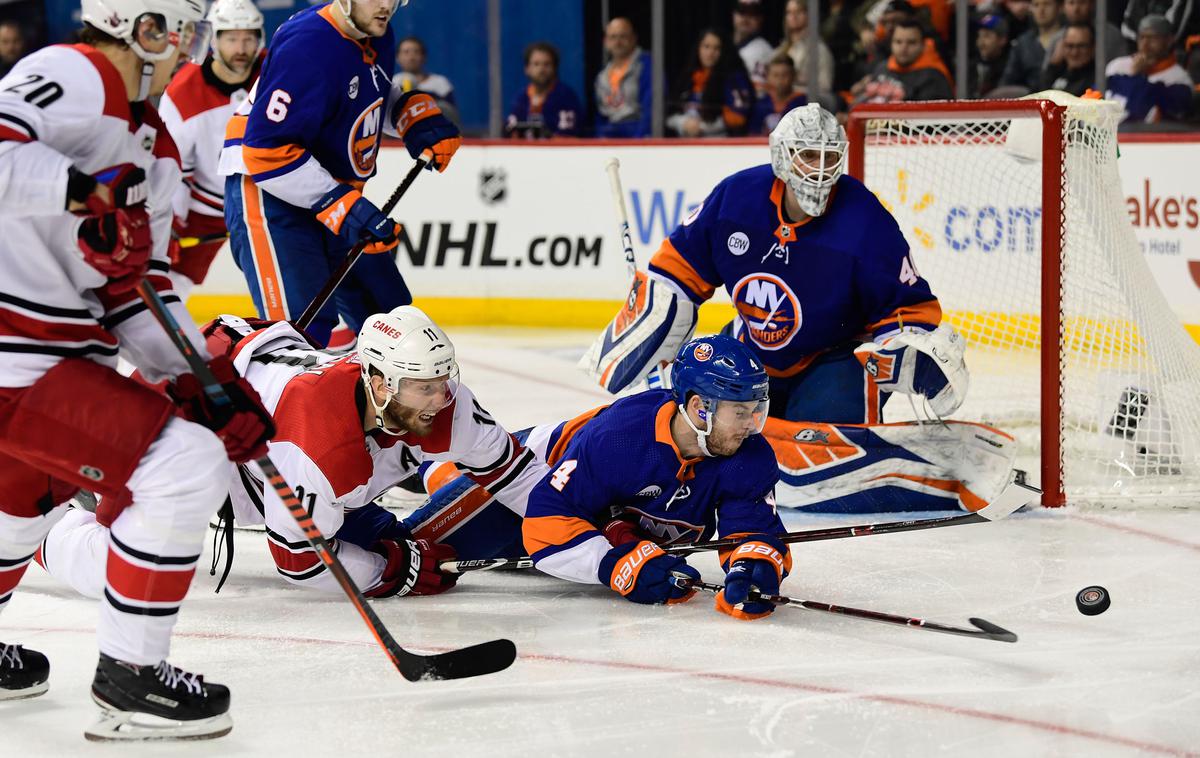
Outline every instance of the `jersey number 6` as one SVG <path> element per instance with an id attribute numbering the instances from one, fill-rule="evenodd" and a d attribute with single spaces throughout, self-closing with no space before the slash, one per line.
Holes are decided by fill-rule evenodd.
<path id="1" fill-rule="evenodd" d="M 561 492 L 569 481 L 571 475 L 577 466 L 577 460 L 573 459 L 563 462 L 555 471 L 550 480 L 551 486 Z"/>
<path id="2" fill-rule="evenodd" d="M 281 122 L 287 117 L 287 107 L 291 102 L 291 96 L 285 91 L 281 89 L 277 89 L 272 92 L 266 108 L 266 115 L 268 119 L 274 122 Z"/>

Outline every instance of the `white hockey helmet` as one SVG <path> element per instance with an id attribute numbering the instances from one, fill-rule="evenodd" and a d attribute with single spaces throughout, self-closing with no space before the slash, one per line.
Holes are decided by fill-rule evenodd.
<path id="1" fill-rule="evenodd" d="M 351 13 L 354 0 L 333 0 L 339 9 L 347 23 L 358 32 L 365 35 L 361 30 L 357 29 L 353 22 Z M 393 0 L 391 10 L 392 16 L 399 8 L 408 4 L 409 0 Z"/>
<path id="2" fill-rule="evenodd" d="M 444 384 L 441 407 L 449 406 L 457 391 L 459 370 L 455 358 L 454 346 L 444 331 L 416 306 L 407 305 L 398 307 L 387 313 L 374 315 L 367 319 L 359 334 L 357 348 L 364 383 L 369 387 L 373 372 L 383 377 L 390 399 L 397 394 L 402 405 L 415 406 L 414 402 L 406 402 L 407 390 L 419 387 L 424 390 L 437 385 L 436 380 L 443 380 Z M 375 411 L 378 426 L 385 431 L 392 433 L 383 423 L 380 413 L 387 404 L 377 405 L 372 393 L 368 391 L 367 396 Z"/>
<path id="3" fill-rule="evenodd" d="M 217 37 L 220 32 L 242 30 L 257 31 L 259 40 L 256 54 L 263 48 L 265 39 L 264 17 L 251 0 L 215 0 L 209 10 L 206 19 L 212 29 L 212 46 L 215 53 L 217 46 Z"/>
<path id="4" fill-rule="evenodd" d="M 141 60 L 148 62 L 165 60 L 171 57 L 177 47 L 183 45 L 182 53 L 188 59 L 198 63 L 204 60 L 211 38 L 211 29 L 205 18 L 206 0 L 81 0 L 81 20 L 108 35 L 125 41 Z M 168 45 L 161 53 L 150 53 L 140 46 L 135 39 L 135 32 L 139 23 L 145 16 L 155 20 L 158 31 L 167 36 Z"/>
<path id="5" fill-rule="evenodd" d="M 839 125 L 835 116 L 815 102 L 793 109 L 784 115 L 769 136 L 772 168 L 775 175 L 787 184 L 795 196 L 804 212 L 811 216 L 820 216 L 825 212 L 831 191 L 844 171 L 848 152 L 848 141 L 844 129 Z"/>

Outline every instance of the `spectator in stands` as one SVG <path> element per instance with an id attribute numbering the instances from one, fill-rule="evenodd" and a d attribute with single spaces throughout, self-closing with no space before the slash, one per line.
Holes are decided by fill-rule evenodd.
<path id="1" fill-rule="evenodd" d="M 927 34 L 922 25 L 913 18 L 896 22 L 892 35 L 892 54 L 887 61 L 881 62 L 874 73 L 855 84 L 851 91 L 855 103 L 869 102 L 873 103 L 888 102 L 951 99 L 953 95 L 948 72 L 933 52 L 926 48 Z"/>
<path id="2" fill-rule="evenodd" d="M 1007 0 L 997 4 L 992 12 L 1001 11 L 1008 21 L 1010 40 L 1015 40 L 1031 28 L 1033 24 L 1031 13 L 1031 0 Z"/>
<path id="3" fill-rule="evenodd" d="M 1009 59 L 1009 30 L 1007 20 L 1000 14 L 988 14 L 980 20 L 976 38 L 976 48 L 978 55 L 971 72 L 972 76 L 969 85 L 969 96 L 976 99 L 986 97 L 999 85 Z"/>
<path id="4" fill-rule="evenodd" d="M 1062 12 L 1066 25 L 1082 23 L 1095 26 L 1095 7 L 1094 0 L 1063 0 Z M 1126 42 L 1117 26 L 1109 22 L 1104 21 L 1105 64 L 1128 53 Z M 1065 53 L 1061 44 L 1064 37 L 1065 25 L 1046 46 L 1049 52 L 1043 68 L 1064 63 Z"/>
<path id="5" fill-rule="evenodd" d="M 555 136 L 578 136 L 582 112 L 582 106 L 576 93 L 567 85 L 558 80 L 559 53 L 556 47 L 546 42 L 534 42 L 526 47 L 524 53 L 524 71 L 528 81 L 526 88 L 519 93 L 506 119 L 506 131 L 509 136 L 531 138 Z"/>
<path id="6" fill-rule="evenodd" d="M 744 67 L 757 94 L 762 94 L 766 85 L 766 68 L 774 53 L 773 47 L 762 35 L 763 17 L 764 13 L 761 0 L 739 0 L 735 5 L 732 13 L 733 41 L 741 57 Z"/>
<path id="7" fill-rule="evenodd" d="M 632 138 L 651 136 L 650 123 L 652 104 L 651 69 L 650 55 L 638 47 L 638 39 L 632 23 L 628 18 L 618 17 L 611 20 L 605 30 L 604 46 L 609 59 L 606 65 L 597 75 L 594 88 L 597 113 L 595 133 L 598 138 Z"/>
<path id="8" fill-rule="evenodd" d="M 1194 83 L 1183 68 L 1175 60 L 1173 26 L 1164 16 L 1147 15 L 1139 22 L 1136 53 L 1113 60 L 1106 69 L 1108 91 L 1106 97 L 1121 102 L 1125 111 L 1125 122 L 1142 122 L 1153 123 L 1165 120 L 1183 120 L 1190 111 Z"/>
<path id="9" fill-rule="evenodd" d="M 818 93 L 822 95 L 833 92 L 834 80 L 834 59 L 829 47 L 818 37 L 818 63 L 817 80 L 814 93 L 808 81 L 808 31 L 809 17 L 806 0 L 788 0 L 785 7 L 784 22 L 784 39 L 775 51 L 772 61 L 780 54 L 787 54 L 793 63 L 795 82 L 798 89 L 814 96 Z"/>
<path id="10" fill-rule="evenodd" d="M 739 55 L 735 54 L 730 43 L 716 29 L 706 29 L 701 32 L 687 65 L 681 73 L 669 93 L 667 127 L 669 133 L 688 138 L 737 135 L 745 133 L 750 109 L 754 101 L 752 88 Z"/>
<path id="11" fill-rule="evenodd" d="M 25 54 L 25 41 L 23 32 L 18 22 L 7 20 L 0 23 L 0 78 L 7 75 L 17 62 Z"/>
<path id="12" fill-rule="evenodd" d="M 1121 29 L 1129 49 L 1135 49 L 1140 21 L 1147 15 L 1160 15 L 1168 19 L 1171 23 L 1175 40 L 1187 42 L 1192 36 L 1200 35 L 1200 4 L 1193 0 L 1129 0 L 1124 12 Z"/>
<path id="13" fill-rule="evenodd" d="M 820 36 L 833 55 L 834 64 L 833 91 L 838 92 L 848 89 L 859 78 L 854 76 L 855 64 L 860 53 L 857 49 L 858 43 L 858 36 L 853 23 L 853 15 L 855 8 L 855 0 L 831 0 L 827 12 L 823 12 L 821 17 Z M 801 6 L 807 12 L 807 4 L 801 0 Z"/>
<path id="14" fill-rule="evenodd" d="M 1079 97 L 1083 96 L 1086 91 L 1095 87 L 1095 63 L 1094 28 L 1092 24 L 1084 22 L 1072 22 L 1066 26 L 1060 46 L 1063 52 L 1062 61 L 1052 64 L 1044 70 L 1042 82 L 1039 89 L 1044 90 L 1049 89 L 1060 90 Z"/>
<path id="15" fill-rule="evenodd" d="M 447 77 L 426 71 L 427 50 L 423 41 L 419 37 L 411 36 L 400 40 L 397 49 L 396 59 L 399 70 L 393 75 L 393 83 L 405 92 L 416 89 L 429 94 L 433 97 L 445 115 L 456 123 L 460 122 L 455 98 L 454 87 Z"/>
<path id="16" fill-rule="evenodd" d="M 769 135 L 783 115 L 794 108 L 805 105 L 808 101 L 805 95 L 797 92 L 794 85 L 797 77 L 792 58 L 785 53 L 780 53 L 768 63 L 766 91 L 757 100 L 751 112 L 748 131 L 752 135 Z"/>
<path id="17" fill-rule="evenodd" d="M 1021 88 L 1028 92 L 1032 92 L 1040 86 L 1043 66 L 1047 56 L 1048 45 L 1062 27 L 1059 0 L 1033 0 L 1031 10 L 1035 26 L 1015 40 L 1010 56 L 1008 66 L 1002 78 L 1002 84 Z"/>

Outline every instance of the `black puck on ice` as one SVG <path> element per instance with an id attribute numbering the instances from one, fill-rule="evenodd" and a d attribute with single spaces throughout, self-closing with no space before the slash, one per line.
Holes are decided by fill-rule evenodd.
<path id="1" fill-rule="evenodd" d="M 1076 604 L 1080 613 L 1091 616 L 1101 614 L 1109 608 L 1111 603 L 1108 591 L 1100 586 L 1089 586 L 1079 591 L 1076 597 Z"/>

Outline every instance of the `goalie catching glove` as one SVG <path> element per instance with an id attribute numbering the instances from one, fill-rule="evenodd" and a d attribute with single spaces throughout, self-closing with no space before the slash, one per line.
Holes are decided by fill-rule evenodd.
<path id="1" fill-rule="evenodd" d="M 728 554 L 723 554 L 722 566 L 726 571 L 725 587 L 716 596 L 715 606 L 718 611 L 742 620 L 752 620 L 764 617 L 772 613 L 775 607 L 772 603 L 760 600 L 750 600 L 751 590 L 770 595 L 777 595 L 782 581 L 791 570 L 791 554 L 786 545 L 774 537 L 762 534 L 745 535 L 745 540 Z"/>
<path id="2" fill-rule="evenodd" d="M 907 329 L 875 342 L 867 342 L 855 349 L 855 356 L 874 380 L 881 391 L 924 396 L 928 401 L 931 409 L 940 417 L 949 416 L 961 406 L 969 387 L 969 374 L 964 360 L 965 342 L 960 334 L 949 324 L 944 324 L 931 331 Z"/>

